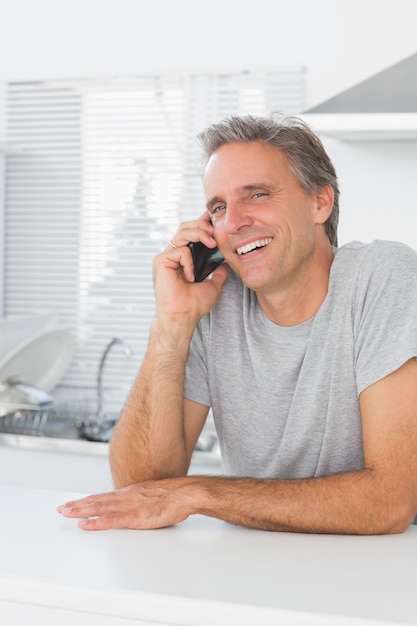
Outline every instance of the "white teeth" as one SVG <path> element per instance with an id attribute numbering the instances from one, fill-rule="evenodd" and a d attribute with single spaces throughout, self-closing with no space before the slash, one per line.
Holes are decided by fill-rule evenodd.
<path id="1" fill-rule="evenodd" d="M 272 238 L 267 238 L 265 239 L 257 240 L 249 243 L 244 246 L 237 248 L 236 252 L 240 255 L 245 254 L 257 248 L 263 247 L 269 244 L 272 240 Z"/>

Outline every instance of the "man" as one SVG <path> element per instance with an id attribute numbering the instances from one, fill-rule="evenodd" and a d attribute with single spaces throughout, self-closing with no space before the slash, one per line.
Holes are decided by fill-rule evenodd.
<path id="1" fill-rule="evenodd" d="M 409 526 L 417 512 L 417 254 L 406 246 L 389 242 L 355 243 L 337 248 L 338 188 L 334 167 L 316 135 L 298 119 L 268 119 L 248 117 L 227 119 L 209 128 L 200 138 L 207 152 L 203 180 L 208 210 L 197 220 L 182 224 L 168 246 L 154 261 L 156 308 L 147 353 L 111 442 L 110 457 L 116 492 L 80 499 L 57 508 L 64 516 L 82 518 L 81 529 L 130 528 L 155 528 L 178 523 L 192 514 L 206 514 L 235 524 L 269 530 L 327 533 L 372 534 L 402 532 Z M 222 451 L 225 476 L 187 476 L 191 455 L 211 406 Z M 201 283 L 194 282 L 192 258 L 188 243 L 197 240 L 212 248 L 218 246 L 226 261 Z"/>

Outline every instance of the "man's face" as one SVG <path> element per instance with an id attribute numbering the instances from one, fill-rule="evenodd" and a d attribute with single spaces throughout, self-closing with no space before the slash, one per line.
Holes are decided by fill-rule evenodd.
<path id="1" fill-rule="evenodd" d="M 203 182 L 208 210 L 211 216 L 216 241 L 228 264 L 241 278 L 248 287 L 266 295 L 291 286 L 300 274 L 314 251 L 317 233 L 316 194 L 310 194 L 302 188 L 296 177 L 289 169 L 284 154 L 260 142 L 226 144 L 212 155 L 206 169 Z"/>

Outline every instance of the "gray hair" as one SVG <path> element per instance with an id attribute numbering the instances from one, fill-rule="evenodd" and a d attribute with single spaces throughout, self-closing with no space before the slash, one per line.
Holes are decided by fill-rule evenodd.
<path id="1" fill-rule="evenodd" d="M 325 230 L 332 245 L 337 247 L 337 231 L 339 216 L 339 188 L 335 169 L 320 139 L 310 127 L 301 119 L 294 117 L 286 117 L 274 115 L 269 118 L 248 115 L 244 116 L 232 116 L 210 126 L 197 137 L 203 149 L 202 173 L 211 155 L 225 144 L 256 141 L 261 141 L 285 154 L 290 169 L 304 189 L 311 193 L 326 185 L 330 185 L 334 192 L 334 203 L 332 211 L 325 223 Z"/>

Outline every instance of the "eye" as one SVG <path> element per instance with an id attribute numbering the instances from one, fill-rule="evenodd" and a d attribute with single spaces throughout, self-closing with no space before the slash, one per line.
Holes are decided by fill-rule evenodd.
<path id="1" fill-rule="evenodd" d="M 255 198 L 260 198 L 267 195 L 267 193 L 265 192 L 257 192 L 252 196 Z"/>
<path id="2" fill-rule="evenodd" d="M 226 205 L 224 204 L 220 205 L 218 205 L 213 207 L 211 210 L 211 214 L 214 215 L 226 209 Z"/>

